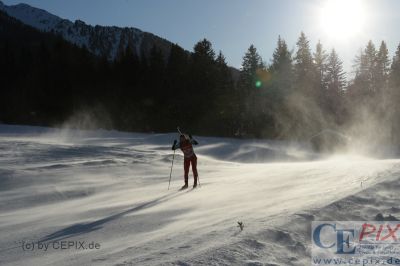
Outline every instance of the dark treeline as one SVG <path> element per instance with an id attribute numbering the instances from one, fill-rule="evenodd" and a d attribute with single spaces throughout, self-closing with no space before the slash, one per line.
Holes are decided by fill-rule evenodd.
<path id="1" fill-rule="evenodd" d="M 245 53 L 239 78 L 234 78 L 222 52 L 217 53 L 213 50 L 211 42 L 205 39 L 196 44 L 192 53 L 187 52 L 177 45 L 172 45 L 168 55 L 163 54 L 155 45 L 148 56 L 135 51 L 129 46 L 120 48 L 114 62 L 91 55 L 86 49 L 75 46 L 50 33 L 42 33 L 20 23 L 0 12 L 0 59 L 1 85 L 0 122 L 45 125 L 61 124 L 80 114 L 86 115 L 99 126 L 130 131 L 155 131 L 160 132 L 173 131 L 177 124 L 197 134 L 227 136 L 304 140 L 324 129 L 352 132 L 354 134 L 366 133 L 375 138 L 378 130 L 383 140 L 399 144 L 398 134 L 400 130 L 400 108 L 397 103 L 400 99 L 400 45 L 394 58 L 390 61 L 385 41 L 377 49 L 371 41 L 355 58 L 355 73 L 348 82 L 341 60 L 335 50 L 326 51 L 320 42 L 313 50 L 303 32 L 298 39 L 295 51 L 290 51 L 284 39 L 279 37 L 271 60 L 266 64 L 252 44 Z"/>
<path id="2" fill-rule="evenodd" d="M 232 135 L 233 129 L 229 124 L 234 120 L 230 111 L 232 105 L 225 97 L 234 87 L 230 69 L 227 65 L 223 54 L 215 55 L 210 42 L 205 40 L 196 44 L 194 53 L 189 53 L 177 45 L 172 45 L 168 55 L 163 54 L 157 47 L 153 47 L 147 57 L 144 52 L 137 53 L 128 45 L 119 49 L 115 60 L 111 62 L 88 53 L 86 49 L 77 47 L 50 33 L 43 33 L 21 23 L 3 13 L 0 13 L 0 58 L 1 86 L 0 121 L 7 123 L 16 123 L 42 125 L 57 125 L 67 121 L 84 119 L 84 124 L 79 121 L 71 121 L 83 126 L 98 126 L 130 131 L 172 131 L 179 125 L 202 134 L 211 134 Z"/>

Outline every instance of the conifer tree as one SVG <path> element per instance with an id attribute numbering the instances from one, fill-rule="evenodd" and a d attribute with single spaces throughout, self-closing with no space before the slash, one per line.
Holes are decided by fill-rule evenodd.
<path id="1" fill-rule="evenodd" d="M 321 98 L 321 92 L 319 89 L 319 82 L 317 79 L 317 73 L 310 47 L 309 41 L 302 31 L 296 44 L 297 48 L 296 54 L 294 58 L 294 68 L 295 76 L 293 86 L 293 92 L 286 105 L 290 114 L 290 119 L 289 121 L 290 127 L 287 132 L 293 136 L 289 136 L 297 139 L 303 139 L 307 138 L 312 134 L 321 131 L 322 125 L 324 121 L 319 103 L 319 99 Z"/>
<path id="2" fill-rule="evenodd" d="M 400 44 L 399 44 L 395 53 L 395 55 L 393 58 L 390 69 L 390 79 L 389 77 L 390 83 L 390 87 L 393 89 L 400 89 Z"/>
<path id="3" fill-rule="evenodd" d="M 390 67 L 390 60 L 388 54 L 389 54 L 386 43 L 382 41 L 376 57 L 376 83 L 377 89 L 383 93 L 387 93 L 388 82 Z"/>
<path id="4" fill-rule="evenodd" d="M 261 86 L 258 74 L 261 70 L 265 70 L 265 66 L 260 55 L 258 54 L 257 50 L 254 45 L 251 44 L 243 58 L 241 70 L 240 71 L 239 88 L 244 95 L 248 95 L 258 87 Z"/>
<path id="5" fill-rule="evenodd" d="M 314 61 L 316 69 L 316 80 L 317 80 L 319 84 L 319 88 L 321 91 L 325 91 L 326 87 L 325 80 L 326 68 L 327 68 L 326 64 L 327 64 L 328 55 L 324 49 L 322 43 L 319 41 L 316 46 L 316 50 L 314 54 Z"/>
<path id="6" fill-rule="evenodd" d="M 308 97 L 315 97 L 317 92 L 316 89 L 316 70 L 310 48 L 309 41 L 302 31 L 301 34 L 296 44 L 297 48 L 295 59 L 294 67 L 295 71 L 295 82 L 297 91 Z"/>
<path id="7" fill-rule="evenodd" d="M 215 130 L 218 135 L 231 136 L 235 134 L 236 129 L 238 125 L 237 121 L 236 121 L 240 111 L 238 107 L 240 100 L 237 96 L 235 88 L 231 70 L 227 65 L 225 57 L 221 50 L 216 59 L 217 82 L 216 87 L 215 95 L 214 99 L 216 103 L 216 109 L 214 114 L 209 116 L 214 119 L 214 125 Z"/>
<path id="8" fill-rule="evenodd" d="M 191 56 L 189 79 L 189 86 L 185 89 L 189 92 L 190 101 L 186 100 L 185 105 L 187 105 L 185 109 L 188 120 L 187 123 L 192 125 L 188 130 L 195 130 L 199 132 L 206 131 L 207 125 L 204 124 L 211 122 L 212 121 L 206 119 L 215 109 L 215 102 L 214 98 L 217 88 L 217 74 L 215 58 L 215 53 L 209 40 L 204 39 L 195 44 L 193 53 Z M 204 125 L 200 126 L 198 121 L 201 119 L 205 119 L 202 122 Z"/>
<path id="9" fill-rule="evenodd" d="M 265 71 L 265 66 L 260 55 L 258 54 L 257 50 L 254 45 L 250 45 L 248 49 L 243 58 L 242 65 L 240 72 L 240 77 L 238 83 L 238 96 L 241 98 L 240 109 L 241 110 L 239 119 L 241 125 L 239 130 L 241 135 L 254 135 L 256 130 L 256 117 L 259 113 L 259 105 L 257 101 L 257 95 L 259 95 L 259 90 L 263 85 L 260 79 L 260 74 Z"/>
<path id="10" fill-rule="evenodd" d="M 269 68 L 269 72 L 271 73 L 271 79 L 272 87 L 279 91 L 281 95 L 291 90 L 293 79 L 293 74 L 292 55 L 288 48 L 286 43 L 284 39 L 282 39 L 279 35 L 277 43 L 277 46 L 274 51 L 271 64 Z"/>
<path id="11" fill-rule="evenodd" d="M 400 43 L 397 48 L 394 56 L 392 60 L 390 69 L 389 78 L 389 94 L 390 100 L 387 105 L 386 108 L 390 110 L 392 115 L 391 120 L 391 130 L 390 134 L 392 143 L 398 148 L 400 147 L 400 139 L 399 135 L 400 129 L 400 104 L 399 106 L 400 98 Z"/>
<path id="12" fill-rule="evenodd" d="M 343 120 L 341 116 L 343 111 L 344 106 L 343 104 L 346 82 L 345 73 L 343 69 L 343 64 L 338 55 L 334 49 L 332 49 L 327 61 L 325 79 L 324 83 L 326 84 L 326 107 L 330 114 L 333 114 L 337 123 Z"/>
<path id="13" fill-rule="evenodd" d="M 165 93 L 169 95 L 166 98 L 166 105 L 164 109 L 166 129 L 173 130 L 170 125 L 180 125 L 185 123 L 187 118 L 185 114 L 186 103 L 184 100 L 190 97 L 190 91 L 188 90 L 189 84 L 189 54 L 177 44 L 172 44 L 166 64 L 165 75 Z"/>

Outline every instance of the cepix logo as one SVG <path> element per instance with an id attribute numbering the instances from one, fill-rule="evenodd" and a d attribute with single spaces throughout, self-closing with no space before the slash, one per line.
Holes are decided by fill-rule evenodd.
<path id="1" fill-rule="evenodd" d="M 350 258 L 371 256 L 378 257 L 399 257 L 400 253 L 400 221 L 389 222 L 371 221 L 314 221 L 312 224 L 311 236 L 312 244 L 312 258 L 335 258 L 339 257 Z"/>

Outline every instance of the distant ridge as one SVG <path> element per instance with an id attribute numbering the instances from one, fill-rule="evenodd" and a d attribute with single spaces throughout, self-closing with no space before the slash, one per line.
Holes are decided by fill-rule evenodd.
<path id="1" fill-rule="evenodd" d="M 130 27 L 102 26 L 91 26 L 80 20 L 73 22 L 67 19 L 63 19 L 44 10 L 25 4 L 19 4 L 10 6 L 4 5 L 0 0 L 0 10 L 28 25 L 45 32 L 53 32 L 61 36 L 66 40 L 71 42 L 81 47 L 85 47 L 91 52 L 99 56 L 103 56 L 111 60 L 115 59 L 118 54 L 124 51 L 128 45 L 137 56 L 148 55 L 151 49 L 155 46 L 162 51 L 166 57 L 169 53 L 172 43 L 167 40 L 150 33 L 142 31 L 136 28 Z"/>

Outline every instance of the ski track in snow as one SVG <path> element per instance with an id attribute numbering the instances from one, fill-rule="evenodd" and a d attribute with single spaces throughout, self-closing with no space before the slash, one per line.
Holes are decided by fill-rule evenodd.
<path id="1" fill-rule="evenodd" d="M 317 156 L 301 146 L 277 141 L 244 140 L 198 137 L 200 145 L 196 148 L 201 186 L 194 190 L 178 191 L 183 182 L 183 156 L 177 150 L 172 174 L 171 189 L 167 190 L 172 157 L 171 145 L 177 134 L 145 134 L 110 131 L 84 131 L 0 125 L 0 265 L 199 265 L 310 265 L 310 221 L 315 220 L 372 220 L 378 213 L 400 215 L 396 204 L 398 187 L 399 160 L 375 160 L 364 157 L 344 155 L 322 160 L 314 160 Z M 40 241 L 55 243 L 63 240 L 93 242 L 101 244 L 99 250 L 23 250 L 24 243 Z M 245 228 L 240 232 L 236 221 L 243 221 Z M 194 182 L 191 175 L 188 182 Z"/>

